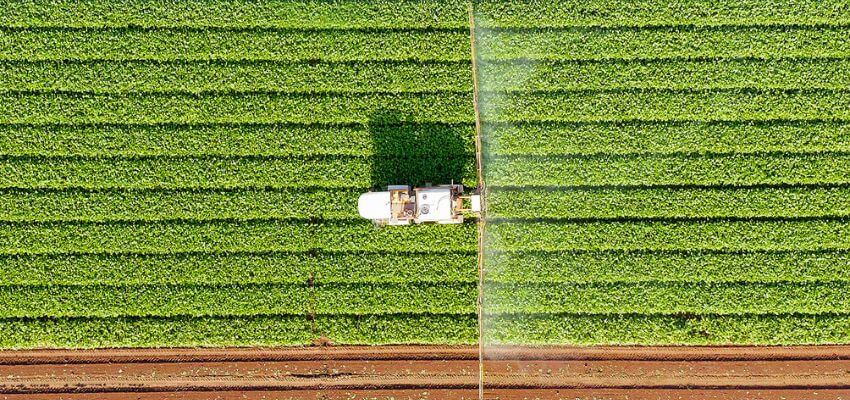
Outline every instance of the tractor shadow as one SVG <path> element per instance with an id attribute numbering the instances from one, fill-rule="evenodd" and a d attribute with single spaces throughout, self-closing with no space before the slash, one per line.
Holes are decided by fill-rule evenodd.
<path id="1" fill-rule="evenodd" d="M 425 123 L 413 121 L 402 113 L 385 111 L 370 116 L 368 128 L 371 135 L 374 154 L 372 164 L 371 183 L 374 190 L 382 190 L 389 185 L 401 185 L 422 186 L 428 184 L 439 185 L 454 182 L 475 181 L 474 128 L 464 124 Z"/>

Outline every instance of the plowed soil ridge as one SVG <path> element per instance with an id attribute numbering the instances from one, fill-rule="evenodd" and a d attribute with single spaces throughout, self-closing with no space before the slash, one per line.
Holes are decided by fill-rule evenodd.
<path id="1" fill-rule="evenodd" d="M 388 398 L 478 399 L 478 347 L 424 346 L 381 346 L 377 347 L 313 347 L 291 348 L 44 350 L 0 352 L 0 399 L 207 399 L 331 399 Z M 850 346 L 750 347 L 510 347 L 488 348 L 484 358 L 486 399 L 563 398 L 659 399 L 784 398 L 850 398 Z"/>

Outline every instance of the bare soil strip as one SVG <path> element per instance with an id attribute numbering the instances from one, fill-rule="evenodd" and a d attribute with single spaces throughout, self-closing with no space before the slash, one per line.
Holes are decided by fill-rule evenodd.
<path id="1" fill-rule="evenodd" d="M 232 400 L 309 399 L 341 399 L 387 399 L 391 397 L 397 399 L 477 399 L 477 390 L 398 390 L 387 393 L 379 393 L 368 391 L 253 391 L 182 392 L 166 393 L 133 393 L 131 397 L 126 393 L 91 393 L 66 395 L 60 398 L 79 400 L 123 400 L 127 399 L 142 400 L 192 400 L 211 399 Z M 754 390 L 745 392 L 734 390 L 708 390 L 700 389 L 691 391 L 681 390 L 618 390 L 600 390 L 593 393 L 596 399 L 637 400 L 710 400 L 743 399 L 808 399 L 819 400 L 847 398 L 847 390 Z M 498 399 L 509 400 L 521 400 L 536 399 L 545 400 L 590 398 L 586 390 L 509 390 L 499 392 Z M 51 394 L 29 394 L 27 395 L 0 395 L 0 399 L 16 400 L 21 399 L 44 400 L 53 400 L 61 397 Z M 486 392 L 485 398 L 494 400 L 496 395 Z"/>
<path id="2" fill-rule="evenodd" d="M 265 349 L 160 349 L 48 350 L 0 352 L 0 399 L 207 399 L 343 399 L 377 398 L 478 399 L 479 363 L 477 347 L 381 346 L 377 347 L 320 347 Z M 485 357 L 485 399 L 570 399 L 579 398 L 646 399 L 808 398 L 815 399 L 850 398 L 850 346 L 804 346 L 796 347 L 608 347 L 488 348 Z"/>

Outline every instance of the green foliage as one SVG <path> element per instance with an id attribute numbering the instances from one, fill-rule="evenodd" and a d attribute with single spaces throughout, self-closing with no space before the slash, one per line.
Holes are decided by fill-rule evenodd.
<path id="1" fill-rule="evenodd" d="M 491 95 L 481 106 L 482 118 L 496 122 L 533 122 L 537 121 L 560 122 L 620 122 L 639 121 L 662 122 L 762 121 L 785 120 L 799 121 L 816 120 L 830 120 L 845 121 L 850 119 L 850 90 L 773 90 L 761 89 L 739 90 L 631 90 L 548 92 L 525 92 L 513 94 Z"/>
<path id="2" fill-rule="evenodd" d="M 25 157 L 0 160 L 3 169 L 11 172 L 0 178 L 0 187 L 11 188 L 46 189 L 78 188 L 91 189 L 215 189 L 252 188 L 256 189 L 271 188 L 323 187 L 327 188 L 370 187 L 372 161 L 363 157 L 350 157 L 330 156 L 326 157 L 291 158 L 287 157 L 183 157 L 91 158 L 83 157 L 55 158 Z"/>
<path id="3" fill-rule="evenodd" d="M 137 253 L 115 254 L 74 254 L 5 256 L 0 259 L 0 273 L 4 277 L 0 285 L 38 286 L 61 285 L 190 285 L 279 284 L 307 284 L 312 277 L 314 283 L 424 283 L 467 283 L 478 282 L 475 252 L 418 253 L 400 252 L 367 253 L 358 251 L 353 253 L 345 252 L 273 252 L 142 254 Z"/>
<path id="4" fill-rule="evenodd" d="M 258 315 L 305 315 L 309 312 L 332 315 L 349 314 L 442 313 L 465 314 L 475 313 L 475 304 L 467 300 L 476 296 L 476 283 L 402 284 L 323 284 L 313 288 L 309 287 L 306 280 L 298 284 L 261 284 L 201 285 L 195 284 L 173 285 L 122 285 L 114 286 L 98 285 L 0 286 L 0 295 L 4 300 L 4 307 L 0 313 L 0 318 L 157 316 L 235 316 Z"/>
<path id="5" fill-rule="evenodd" d="M 405 159 L 380 159 L 361 157 L 328 156 L 324 157 L 234 157 L 151 157 L 129 158 L 34 158 L 0 159 L 0 168 L 11 172 L 0 178 L 0 188 L 49 189 L 175 189 L 202 190 L 310 188 L 371 188 L 375 180 L 386 181 L 384 185 L 401 182 L 419 183 L 425 177 L 445 175 L 445 171 L 462 171 L 454 177 L 464 183 L 475 183 L 470 157 L 445 158 L 440 165 L 427 158 L 406 159 L 407 164 L 421 167 L 406 169 L 403 177 L 396 175 L 397 181 L 389 182 L 387 176 L 394 175 L 394 171 L 375 170 L 375 163 L 401 162 Z"/>
<path id="6" fill-rule="evenodd" d="M 534 156 L 520 157 L 494 157 L 488 172 L 488 182 L 495 186 L 531 185 L 542 186 L 604 186 L 707 185 L 726 185 L 731 187 L 753 185 L 847 184 L 850 180 L 850 156 L 842 152 L 834 153 L 796 154 L 782 152 L 754 154 L 708 154 L 610 155 L 604 154 L 587 156 L 543 157 Z"/>
<path id="7" fill-rule="evenodd" d="M 731 3 L 708 0 L 678 0 L 674 1 L 634 0 L 629 1 L 603 0 L 586 1 L 578 0 L 547 1 L 543 0 L 474 0 L 481 25 L 518 28 L 537 27 L 580 27 L 595 26 L 618 27 L 622 26 L 650 28 L 662 25 L 682 26 L 775 25 L 840 25 L 850 22 L 845 3 L 841 0 L 807 0 L 790 2 L 784 1 L 742 0 Z"/>
<path id="8" fill-rule="evenodd" d="M 472 100 L 471 93 L 379 94 L 288 94 L 266 93 L 193 95 L 189 94 L 103 95 L 43 93 L 0 94 L 0 102 L 8 106 L 0 116 L 0 124 L 170 124 L 253 124 L 264 123 L 323 124 L 359 124 L 440 123 L 473 122 L 473 113 L 469 106 Z"/>
<path id="9" fill-rule="evenodd" d="M 491 284 L 488 288 L 488 294 L 499 301 L 490 303 L 488 310 L 491 314 L 514 313 L 544 314 L 548 313 L 629 314 L 673 314 L 677 313 L 722 314 L 745 314 L 788 313 L 812 314 L 845 312 L 850 306 L 850 293 L 846 290 L 848 282 L 790 283 L 758 283 L 652 282 L 596 284 L 556 284 L 534 283 L 512 284 Z"/>
<path id="10" fill-rule="evenodd" d="M 739 25 L 709 27 L 673 26 L 662 26 L 637 29 L 630 27 L 615 27 L 609 28 L 581 27 L 566 29 L 479 29 L 477 40 L 480 57 L 485 60 L 504 60 L 517 59 L 540 60 L 594 60 L 723 59 L 746 58 L 765 59 L 788 58 L 841 58 L 850 55 L 850 40 L 844 26 L 807 26 L 794 24 L 790 25 L 762 26 Z"/>
<path id="11" fill-rule="evenodd" d="M 850 104 L 846 5 L 838 1 L 785 3 L 748 0 L 728 4 L 712 1 L 514 1 L 476 0 L 484 143 L 487 148 L 485 174 L 489 189 L 488 206 L 484 333 L 487 344 L 788 344 L 848 342 L 848 276 L 850 170 L 848 120 Z"/>
<path id="12" fill-rule="evenodd" d="M 0 347 L 7 348 L 60 347 L 71 348 L 116 347 L 140 346 L 144 347 L 251 346 L 310 345 L 313 339 L 323 335 L 340 344 L 390 344 L 395 343 L 472 344 L 477 340 L 477 319 L 475 315 L 439 314 L 392 314 L 360 316 L 346 315 L 317 317 L 315 326 L 304 316 L 277 315 L 194 317 L 183 316 L 173 317 L 48 318 L 33 319 L 23 318 L 0 319 Z"/>
<path id="13" fill-rule="evenodd" d="M 850 282 L 850 254 L 844 251 L 756 251 L 724 252 L 691 250 L 685 251 L 669 251 L 607 251 L 595 252 L 573 251 L 526 251 L 492 252 L 487 254 L 487 281 L 495 283 L 528 283 L 532 284 L 551 283 L 596 283 L 679 282 L 688 283 L 711 282 L 745 282 L 762 283 L 785 282 Z"/>
<path id="14" fill-rule="evenodd" d="M 596 123 L 547 123 L 489 124 L 485 132 L 492 138 L 488 143 L 489 152 L 496 155 L 543 155 L 665 153 L 736 153 L 741 154 L 775 152 L 804 153 L 842 151 L 850 147 L 850 123 L 837 121 L 773 121 L 666 122 L 641 121 L 617 123 L 600 122 Z"/>
<path id="15" fill-rule="evenodd" d="M 412 123 L 394 120 L 389 116 L 379 122 L 377 116 L 374 124 L 325 125 L 321 124 L 232 124 L 171 125 L 167 124 L 141 125 L 122 124 L 106 125 L 0 125 L 0 154 L 12 156 L 116 156 L 131 157 L 154 156 L 242 156 L 246 157 L 327 156 L 433 157 L 437 155 L 448 157 L 474 157 L 474 128 L 472 124 Z M 406 140 L 393 140 L 402 137 Z"/>
<path id="16" fill-rule="evenodd" d="M 361 191 L 349 189 L 312 189 L 296 188 L 276 190 L 228 190 L 214 188 L 209 190 L 117 190 L 91 191 L 82 190 L 36 191 L 0 191 L 0 221 L 40 222 L 57 221 L 101 222 L 108 221 L 150 221 L 179 219 L 188 220 L 232 219 L 239 220 L 270 218 L 281 219 L 307 219 L 311 218 L 334 219 L 357 219 L 356 203 Z"/>
<path id="17" fill-rule="evenodd" d="M 436 253 L 414 253 L 404 252 L 394 253 L 364 254 L 358 251 L 353 254 L 322 254 L 317 257 L 315 269 L 316 281 L 320 283 L 341 283 L 345 284 L 360 283 L 426 283 L 430 284 L 447 283 L 462 283 L 467 284 L 455 288 L 462 296 L 450 300 L 463 302 L 462 307 L 471 307 L 470 299 L 478 295 L 469 293 L 470 288 L 475 289 L 478 281 L 477 254 L 476 250 L 453 250 L 452 252 Z M 474 236 L 467 233 L 466 242 L 457 248 L 465 248 L 475 240 Z M 335 304 L 338 308 L 345 304 Z"/>
<path id="18" fill-rule="evenodd" d="M 184 2 L 120 0 L 34 1 L 7 4 L 0 11 L 0 171 L 0 300 L 0 348 L 58 347 L 305 345 L 324 335 L 339 343 L 473 343 L 477 337 L 475 306 L 477 278 L 475 224 L 377 229 L 356 213 L 359 194 L 391 184 L 460 183 L 476 185 L 467 3 L 455 1 L 312 0 L 298 1 L 189 0 Z"/>
<path id="19" fill-rule="evenodd" d="M 411 282 L 402 284 L 352 284 L 346 283 L 318 285 L 315 289 L 315 312 L 319 314 L 335 315 L 352 314 L 358 315 L 371 314 L 397 314 L 401 313 L 416 314 L 438 313 L 451 314 L 476 314 L 476 305 L 468 300 L 477 296 L 477 282 L 461 283 L 444 283 L 424 284 Z"/>
<path id="20" fill-rule="evenodd" d="M 10 287 L 0 287 L 0 295 L 4 300 L 4 306 L 0 314 L 2 318 L 71 317 L 168 316 L 219 316 L 242 315 L 305 315 L 308 311 L 310 290 L 306 283 L 299 284 L 234 285 L 220 286 L 194 285 L 133 285 L 129 286 L 77 285 L 65 286 L 61 285 Z"/>
<path id="21" fill-rule="evenodd" d="M 575 90 L 654 89 L 685 90 L 730 89 L 758 88 L 763 89 L 831 89 L 840 90 L 850 87 L 850 59 L 759 59 L 745 58 L 725 60 L 710 59 L 690 60 L 602 61 L 496 61 L 483 63 L 478 71 L 482 79 L 480 89 L 485 92 L 532 90 L 545 92 Z"/>
<path id="22" fill-rule="evenodd" d="M 621 218 L 716 218 L 821 217 L 850 216 L 850 187 L 805 187 L 731 188 L 727 187 L 693 188 L 578 189 L 552 188 L 545 189 L 491 189 L 488 199 L 488 215 L 492 218 L 541 218 L 562 219 Z"/>
<path id="23" fill-rule="evenodd" d="M 122 254 L 137 253 L 170 254 L 192 252 L 227 253 L 238 252 L 300 252 L 316 250 L 334 251 L 389 252 L 406 252 L 475 251 L 475 224 L 467 224 L 460 226 L 443 225 L 415 226 L 401 228 L 375 229 L 368 220 L 359 219 L 335 221 L 313 222 L 293 220 L 207 221 L 176 220 L 150 223 L 138 222 L 94 223 L 0 223 L 0 254 L 13 255 L 35 254 L 88 253 Z"/>
<path id="24" fill-rule="evenodd" d="M 379 344 L 417 343 L 449 345 L 456 344 L 476 344 L 478 337 L 478 320 L 476 314 L 395 314 L 397 315 L 333 316 L 318 316 L 316 320 L 317 331 L 337 344 L 360 344 L 364 343 Z"/>
<path id="25" fill-rule="evenodd" d="M 469 61 L 469 29 L 438 29 L 386 30 L 358 29 L 349 30 L 329 29 L 282 30 L 272 29 L 197 29 L 192 28 L 150 29 L 130 27 L 103 29 L 5 29 L 0 39 L 0 61 L 98 61 L 102 60 L 125 61 L 143 60 L 156 61 L 315 61 L 367 61 L 414 60 Z"/>
<path id="26" fill-rule="evenodd" d="M 227 61 L 223 62 L 201 61 L 196 62 L 122 61 L 58 62 L 0 63 L 0 91 L 54 91 L 104 93 L 149 92 L 157 93 L 176 92 L 200 93 L 205 92 L 248 92 L 253 91 L 310 93 L 343 92 L 371 93 L 378 92 L 423 92 L 446 91 L 471 92 L 471 70 L 469 62 L 390 62 L 370 61 L 345 63 L 333 62 L 313 62 Z"/>
<path id="27" fill-rule="evenodd" d="M 477 341 L 475 224 L 375 229 L 355 213 L 358 193 L 390 184 L 475 183 L 467 1 L 313 0 L 33 1 L 5 5 L 0 14 L 0 215 L 0 347 L 304 345 L 323 335 L 340 344 L 471 343 Z M 488 269 L 486 333 L 488 343 L 788 344 L 846 342 L 848 338 L 848 221 L 850 73 L 847 5 L 837 0 L 782 2 L 743 0 L 732 5 L 710 2 L 475 0 L 490 204 Z"/>
<path id="28" fill-rule="evenodd" d="M 489 331 L 491 344 L 558 344 L 569 343 L 587 345 L 612 344 L 636 344 L 643 345 L 675 343 L 701 345 L 705 344 L 726 345 L 733 343 L 770 345 L 845 343 L 850 341 L 850 315 L 843 313 L 826 313 L 817 315 L 770 313 L 758 315 L 749 314 L 735 315 L 691 314 L 675 315 L 640 314 L 636 315 L 604 314 L 560 314 L 504 315 L 488 317 L 485 321 L 485 326 L 498 327 Z"/>
<path id="29" fill-rule="evenodd" d="M 272 316 L 230 317 L 193 317 L 185 316 L 171 317 L 43 318 L 36 319 L 24 318 L 0 319 L 0 346 L 13 349 L 34 348 L 157 347 L 167 346 L 174 347 L 268 345 L 309 345 L 314 337 L 310 322 L 302 316 Z"/>
<path id="30" fill-rule="evenodd" d="M 639 250 L 650 251 L 680 250 L 743 251 L 843 250 L 850 250 L 850 219 L 823 219 L 757 220 L 629 221 L 589 221 L 556 223 L 548 222 L 505 222 L 488 225 L 492 236 L 490 246 L 493 250 L 522 251 L 526 250 L 555 251 L 575 250 L 580 251 Z"/>
<path id="31" fill-rule="evenodd" d="M 164 0 L 82 0 L 65 0 L 57 1 L 37 0 L 7 4 L 0 11 L 0 25 L 14 27 L 82 27 L 91 28 L 114 27 L 203 27 L 236 28 L 324 29 L 333 28 L 464 28 L 468 26 L 467 5 L 466 1 L 446 0 L 336 0 L 332 1 L 320 0 L 268 0 L 261 2 L 246 0 L 192 0 L 175 2 Z"/>

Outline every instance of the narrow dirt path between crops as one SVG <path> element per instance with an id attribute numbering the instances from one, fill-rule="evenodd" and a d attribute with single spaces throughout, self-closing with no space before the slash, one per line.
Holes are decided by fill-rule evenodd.
<path id="1" fill-rule="evenodd" d="M 327 347 L 264 349 L 175 349 L 47 350 L 0 352 L 0 398 L 13 399 L 329 399 L 386 398 L 471 399 L 478 398 L 478 347 L 412 346 L 381 346 L 377 347 Z M 816 399 L 850 398 L 850 346 L 821 346 L 813 347 L 589 347 L 511 348 L 487 349 L 485 361 L 485 399 L 569 399 L 580 398 L 647 399 L 809 398 Z"/>

